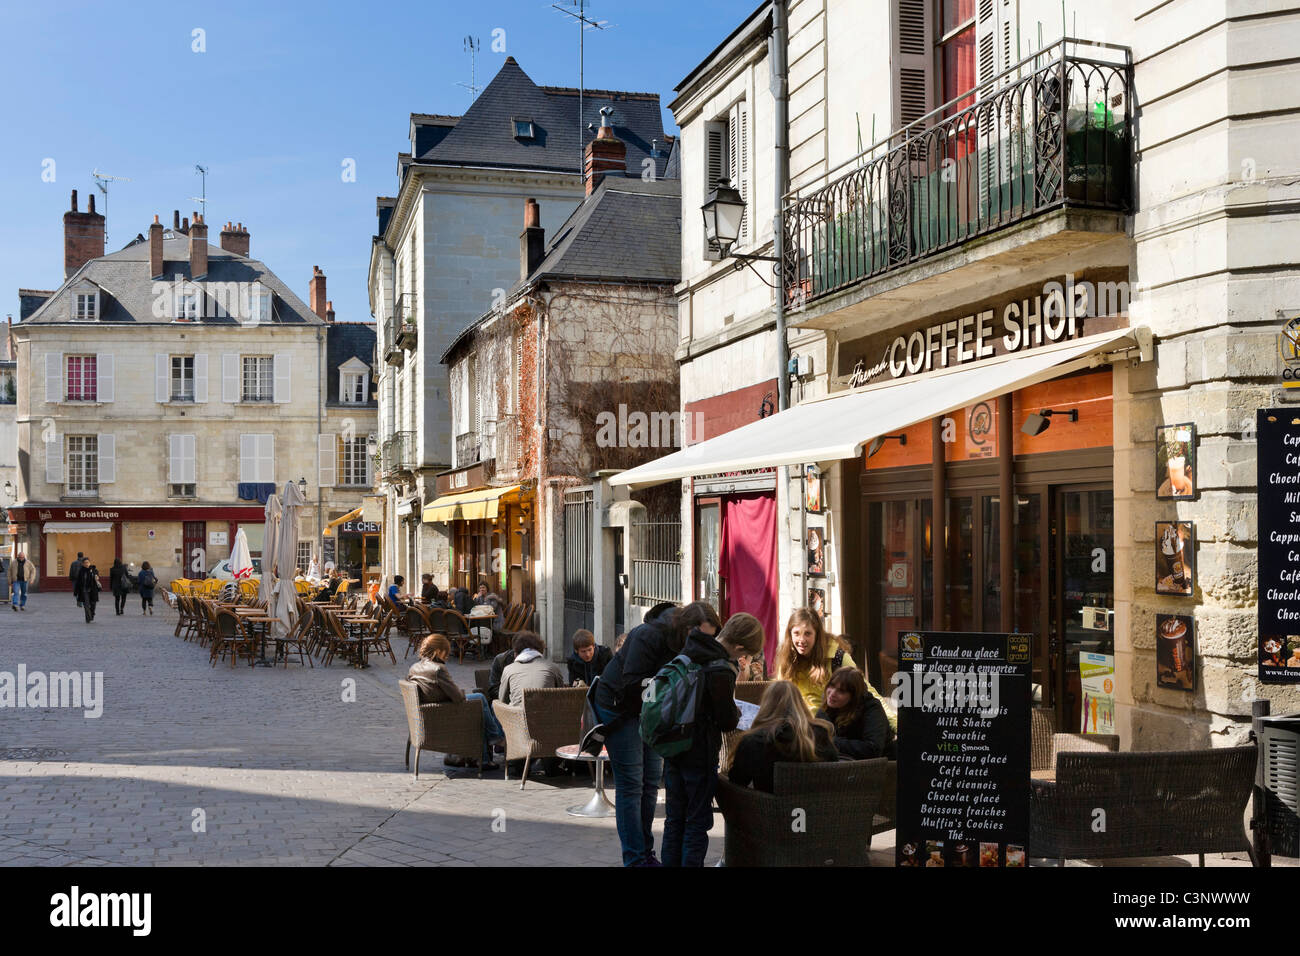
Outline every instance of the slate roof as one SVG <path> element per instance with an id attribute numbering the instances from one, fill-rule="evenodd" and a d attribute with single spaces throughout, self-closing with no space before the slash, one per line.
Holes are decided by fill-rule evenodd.
<path id="1" fill-rule="evenodd" d="M 189 239 L 182 237 L 163 240 L 164 280 L 155 280 L 150 274 L 149 241 L 134 241 L 121 250 L 90 261 L 69 277 L 59 289 L 31 315 L 24 320 L 24 324 L 72 324 L 69 300 L 72 288 L 83 280 L 89 280 L 102 289 L 99 323 L 172 324 L 172 315 L 154 316 L 154 281 L 173 282 L 175 276 L 190 279 Z M 208 274 L 197 284 L 238 282 L 245 283 L 259 282 L 273 293 L 273 322 L 284 325 L 318 325 L 324 323 L 297 295 L 260 261 L 245 257 L 208 244 Z M 203 325 L 237 325 L 238 319 L 224 314 L 202 319 Z M 203 311 L 206 316 L 214 311 L 209 303 Z"/>
<path id="2" fill-rule="evenodd" d="M 339 404 L 339 367 L 355 356 L 370 367 L 373 382 L 376 339 L 376 331 L 374 323 L 346 322 L 335 322 L 327 325 L 326 340 L 327 391 L 326 404 Z M 369 400 L 360 407 L 377 407 L 377 401 Z"/>
<path id="3" fill-rule="evenodd" d="M 436 143 L 414 156 L 416 162 L 435 165 L 464 165 L 576 172 L 581 158 L 577 88 L 541 87 L 534 83 L 512 57 L 507 57 L 501 69 L 454 126 L 444 125 L 449 118 L 442 118 L 436 130 L 418 131 L 416 149 L 432 138 Z M 600 108 L 613 107 L 610 122 L 618 138 L 628 145 L 627 168 L 640 172 L 643 160 L 650 156 L 652 139 L 665 140 L 658 94 L 584 89 L 581 121 L 582 145 L 595 136 L 586 126 L 600 127 Z M 536 135 L 533 141 L 514 137 L 512 119 L 531 119 Z M 667 155 L 656 159 L 655 176 L 663 177 Z"/>

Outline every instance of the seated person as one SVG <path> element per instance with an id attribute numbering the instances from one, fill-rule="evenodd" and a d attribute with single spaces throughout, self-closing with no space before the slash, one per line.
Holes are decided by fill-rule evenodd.
<path id="1" fill-rule="evenodd" d="M 426 573 L 422 575 L 421 599 L 427 603 L 432 603 L 437 600 L 439 592 L 437 587 L 433 582 L 431 573 Z"/>
<path id="2" fill-rule="evenodd" d="M 390 601 L 396 605 L 404 605 L 410 603 L 410 595 L 405 593 L 402 589 L 404 585 L 404 577 L 400 575 L 393 576 L 393 582 L 387 590 L 387 595 Z"/>
<path id="3" fill-rule="evenodd" d="M 489 700 L 499 700 L 500 685 L 505 668 L 515 661 L 515 652 L 512 647 L 494 656 L 490 669 L 489 684 L 487 695 Z"/>
<path id="4" fill-rule="evenodd" d="M 483 693 L 475 692 L 466 695 L 455 682 L 446 666 L 446 662 L 451 650 L 450 640 L 444 634 L 436 633 L 426 637 L 419 647 L 419 658 L 408 671 L 407 679 L 417 684 L 420 704 L 456 702 L 476 699 L 482 706 L 484 735 L 481 762 L 481 770 L 498 770 L 491 758 L 492 745 L 504 741 L 504 733 Z M 455 755 L 448 755 L 443 762 L 453 766 L 463 765 L 453 759 Z"/>
<path id="5" fill-rule="evenodd" d="M 317 600 L 332 600 L 340 585 L 342 580 L 337 571 L 332 571 L 328 581 L 325 586 L 317 596 Z"/>
<path id="6" fill-rule="evenodd" d="M 463 615 L 467 616 L 472 605 L 472 602 L 468 590 L 464 588 L 456 588 L 453 596 L 449 598 L 449 605 Z"/>
<path id="7" fill-rule="evenodd" d="M 566 683 L 564 672 L 554 663 L 546 659 L 544 655 L 546 648 L 545 642 L 536 632 L 522 630 L 515 638 L 513 644 L 516 659 L 503 670 L 499 694 L 499 699 L 513 707 L 523 707 L 524 690 L 565 687 Z"/>
<path id="8" fill-rule="evenodd" d="M 893 737 L 883 705 L 868 692 L 866 678 L 856 667 L 840 667 L 831 677 L 826 686 L 824 704 L 816 716 L 834 727 L 834 747 L 842 755 L 857 759 L 869 759 L 884 756 L 893 757 Z"/>
<path id="9" fill-rule="evenodd" d="M 566 660 L 570 686 L 590 686 L 612 659 L 613 654 L 609 648 L 596 643 L 595 638 L 590 630 L 580 629 L 574 633 L 572 640 L 574 651 Z"/>
<path id="10" fill-rule="evenodd" d="M 817 762 L 838 760 L 838 753 L 832 741 L 833 728 L 824 721 L 812 717 L 798 687 L 790 681 L 780 680 L 771 683 L 764 692 L 759 710 L 751 726 L 732 750 L 731 762 L 726 772 L 731 783 L 769 792 L 774 791 L 774 767 L 777 762 Z"/>
<path id="11" fill-rule="evenodd" d="M 490 592 L 486 583 L 480 583 L 477 594 L 473 601 L 473 606 L 490 606 L 494 612 L 493 628 L 499 629 L 504 625 L 504 610 L 501 600 L 494 594 Z"/>

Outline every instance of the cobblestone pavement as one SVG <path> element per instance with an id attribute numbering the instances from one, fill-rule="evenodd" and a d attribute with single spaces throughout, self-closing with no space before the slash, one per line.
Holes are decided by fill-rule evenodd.
<path id="1" fill-rule="evenodd" d="M 74 709 L 0 709 L 0 865 L 283 864 L 326 865 L 618 865 L 621 856 L 612 818 L 581 820 L 564 811 L 591 796 L 588 777 L 532 778 L 524 791 L 497 772 L 480 780 L 475 772 L 444 768 L 439 754 L 424 753 L 418 782 L 404 766 L 406 727 L 396 681 L 407 669 L 397 646 L 398 665 L 372 658 L 373 667 L 260 668 L 209 666 L 206 650 L 172 636 L 177 617 L 160 602 L 154 617 L 142 618 L 137 600 L 123 617 L 114 616 L 111 599 L 100 602 L 97 620 L 88 626 L 70 594 L 33 594 L 25 614 L 0 609 L 0 671 L 90 671 L 103 673 L 103 714 L 90 720 Z M 877 835 L 871 856 L 877 865 L 892 865 L 893 833 Z M 711 834 L 709 864 L 720 857 L 723 827 L 720 818 Z M 474 663 L 452 666 L 460 686 L 472 688 Z M 1194 865 L 1194 858 L 1161 858 L 1128 865 Z M 1249 865 L 1241 855 L 1208 857 L 1210 865 Z M 343 701 L 346 681 L 355 681 L 355 702 Z"/>

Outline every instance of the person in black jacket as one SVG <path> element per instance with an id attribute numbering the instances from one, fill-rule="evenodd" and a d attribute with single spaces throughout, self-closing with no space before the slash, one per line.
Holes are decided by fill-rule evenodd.
<path id="1" fill-rule="evenodd" d="M 740 718 L 735 701 L 735 684 L 739 670 L 754 656 L 762 653 L 764 632 L 759 620 L 746 613 L 736 613 L 731 616 L 715 638 L 696 628 L 689 634 L 682 653 L 702 668 L 702 683 L 690 749 L 682 753 L 665 759 L 666 814 L 662 847 L 663 865 L 668 866 L 703 867 L 708 847 L 708 833 L 712 825 L 712 803 L 717 784 L 718 762 L 723 733 L 735 729 Z"/>
<path id="2" fill-rule="evenodd" d="M 78 607 L 83 607 L 83 602 L 79 585 L 84 556 L 82 552 L 78 552 L 76 559 L 69 569 L 69 579 L 72 584 Z"/>
<path id="3" fill-rule="evenodd" d="M 574 651 L 566 660 L 568 671 L 569 686 L 591 686 L 612 659 L 614 653 L 607 647 L 597 644 L 591 630 L 579 629 L 574 634 L 572 640 Z"/>
<path id="4" fill-rule="evenodd" d="M 101 589 L 96 569 L 90 562 L 89 557 L 83 557 L 81 570 L 78 575 L 76 587 L 76 591 L 84 609 L 85 619 L 87 623 L 93 622 L 99 593 Z"/>
<path id="5" fill-rule="evenodd" d="M 770 792 L 774 792 L 774 767 L 777 762 L 817 762 L 838 760 L 838 753 L 832 741 L 833 729 L 826 721 L 812 717 L 802 695 L 794 683 L 782 679 L 771 683 L 764 692 L 759 709 L 750 729 L 733 749 L 731 763 L 727 771 L 729 781 L 735 785 Z"/>
<path id="6" fill-rule="evenodd" d="M 115 610 L 115 615 L 124 615 L 124 607 L 131 588 L 127 579 L 127 569 L 117 557 L 110 569 L 110 588 L 114 596 Z"/>
<path id="7" fill-rule="evenodd" d="M 489 701 L 499 700 L 499 693 L 504 671 L 515 659 L 515 653 L 513 649 L 508 649 L 494 657 L 490 668 L 489 685 L 487 696 Z"/>
<path id="8" fill-rule="evenodd" d="M 856 759 L 868 759 L 893 755 L 893 738 L 883 706 L 867 689 L 866 679 L 859 669 L 852 667 L 842 667 L 832 675 L 826 686 L 824 706 L 817 712 L 817 718 L 827 721 L 834 727 L 834 745 L 839 754 Z"/>
<path id="9" fill-rule="evenodd" d="M 595 714 L 604 726 L 604 742 L 615 777 L 616 823 L 625 866 L 660 866 L 653 852 L 652 826 L 662 768 L 662 758 L 640 738 L 640 718 L 643 690 L 658 671 L 682 650 L 687 634 L 697 628 L 707 635 L 716 634 L 721 625 L 712 606 L 704 602 L 696 602 L 674 611 L 670 619 L 667 612 L 636 627 L 604 670 L 593 691 Z"/>

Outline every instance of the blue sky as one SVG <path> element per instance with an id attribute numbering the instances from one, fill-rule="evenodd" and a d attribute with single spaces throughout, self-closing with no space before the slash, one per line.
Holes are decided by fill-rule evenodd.
<path id="1" fill-rule="evenodd" d="M 104 196 L 94 189 L 93 168 L 132 181 L 110 184 L 109 250 L 119 249 L 158 215 L 169 225 L 173 208 L 189 216 L 202 185 L 194 164 L 206 165 L 210 242 L 227 220 L 242 221 L 250 231 L 252 252 L 306 300 L 312 265 L 323 268 L 339 321 L 369 321 L 366 276 L 376 196 L 395 193 L 397 152 L 408 149 L 408 113 L 462 113 L 469 102 L 470 59 L 462 44 L 468 33 L 481 37 L 476 79 L 482 87 L 510 54 L 539 85 L 578 85 L 577 25 L 543 0 L 485 0 L 481 2 L 293 3 L 28 3 L 0 2 L 0 79 L 6 92 L 0 105 L 0 289 L 4 313 L 18 314 L 18 287 L 56 289 L 63 279 L 62 218 L 75 187 L 83 210 L 92 190 L 102 213 Z M 586 86 L 658 93 L 666 107 L 675 84 L 758 6 L 758 0 L 592 0 L 588 15 L 607 20 L 613 28 L 586 32 Z M 343 160 L 355 159 L 356 182 L 342 181 Z M 495 29 L 504 30 L 505 52 L 490 50 Z M 205 52 L 193 51 L 195 29 L 202 29 Z M 665 108 L 665 130 L 676 132 Z"/>

